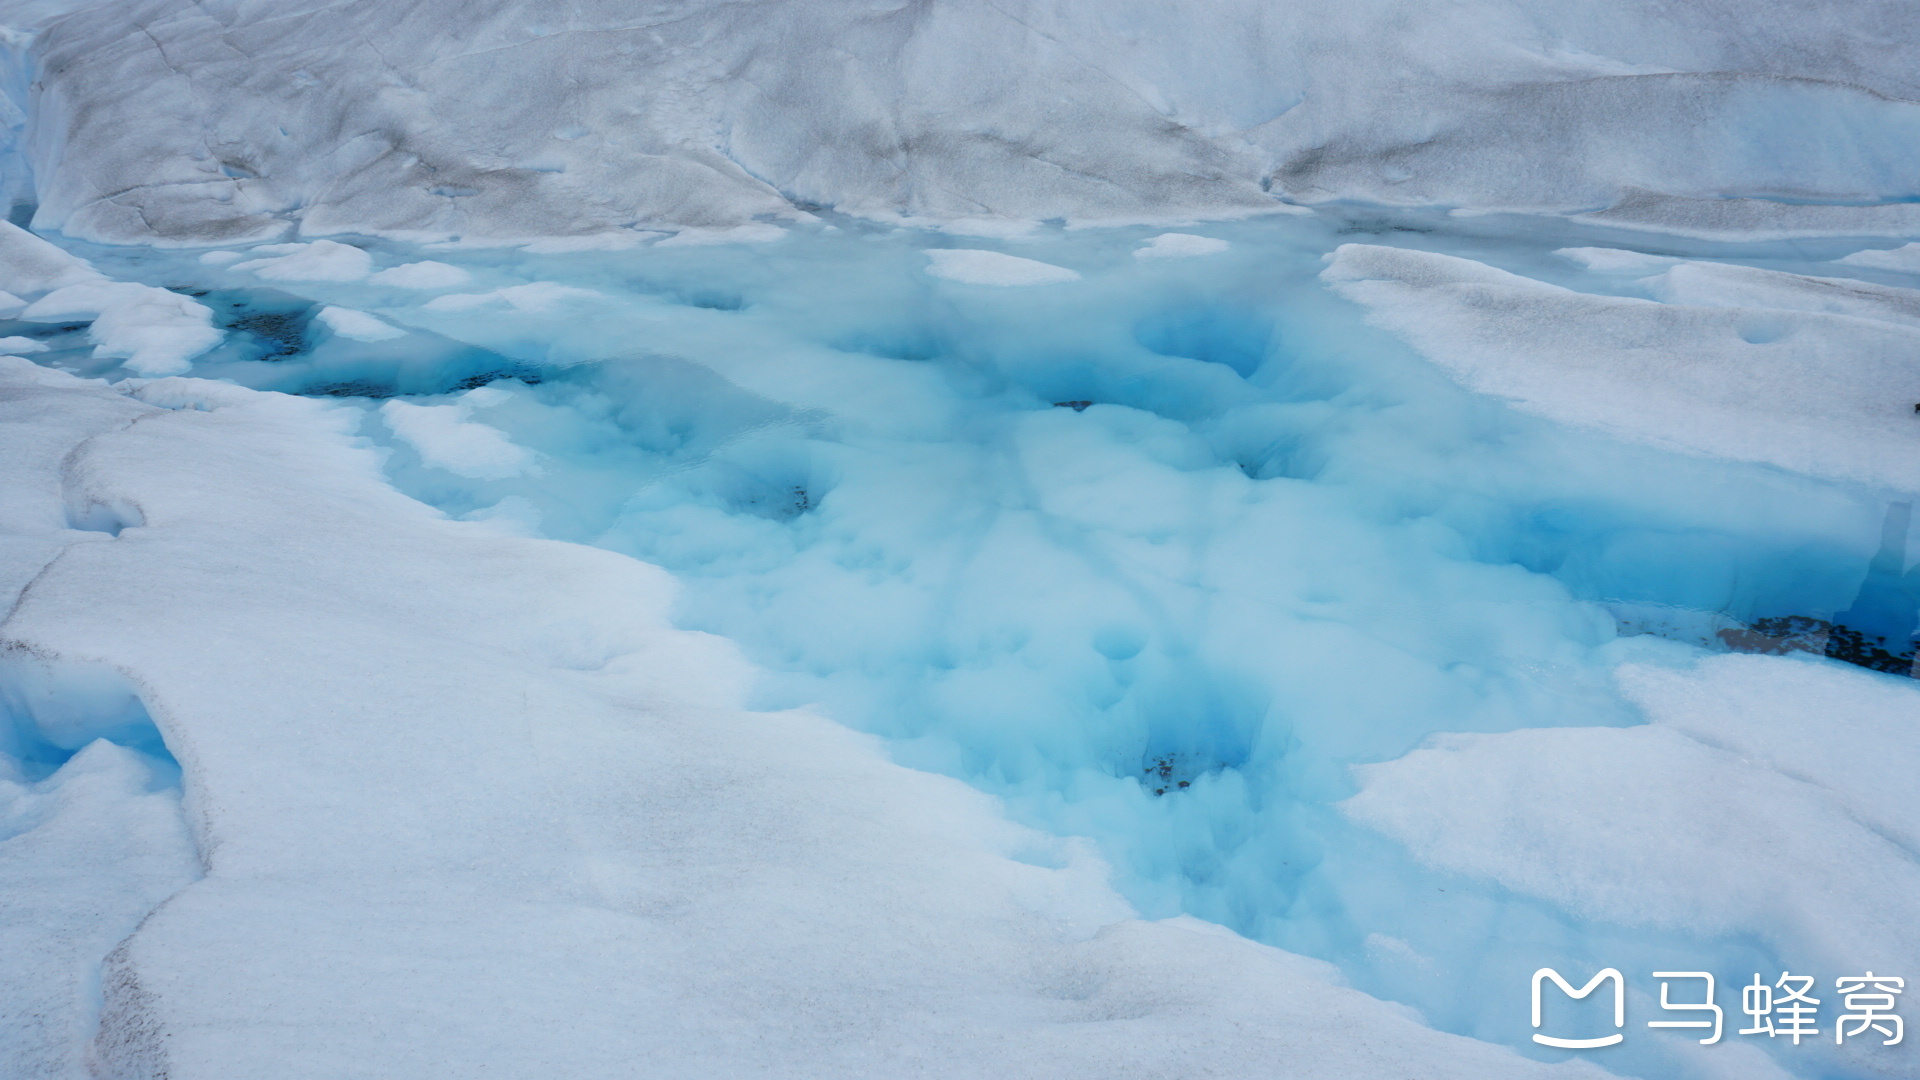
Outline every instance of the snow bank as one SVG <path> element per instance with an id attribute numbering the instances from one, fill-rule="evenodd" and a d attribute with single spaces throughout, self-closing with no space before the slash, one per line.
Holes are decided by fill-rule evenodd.
<path id="1" fill-rule="evenodd" d="M 1621 688 L 1644 709 L 1651 724 L 1624 729 L 1576 728 L 1443 737 L 1402 759 L 1358 769 L 1362 791 L 1342 806 L 1353 818 L 1390 834 L 1431 866 L 1492 878 L 1507 887 L 1608 923 L 1761 941 L 1793 971 L 1907 970 L 1920 964 L 1920 864 L 1914 856 L 1920 805 L 1909 779 L 1920 763 L 1910 732 L 1920 719 L 1920 685 L 1825 661 L 1735 655 L 1705 658 L 1692 665 L 1633 663 L 1620 668 Z M 1873 1065 L 1856 1060 L 1846 1075 L 1913 1073 L 1873 1047 Z"/>
<path id="2" fill-rule="evenodd" d="M 1840 264 L 1904 272 L 1920 272 L 1920 243 L 1910 243 L 1894 249 L 1872 249 L 1856 252 L 1837 260 Z"/>
<path id="3" fill-rule="evenodd" d="M 8 222 L 0 221 L 0 289 L 13 294 L 36 295 L 68 286 L 104 280 L 104 276 L 80 259 L 43 239 Z"/>
<path id="4" fill-rule="evenodd" d="M 1920 296 L 1900 290 L 1755 270 L 1684 264 L 1662 279 L 1677 298 L 1783 306 L 1691 306 L 1581 293 L 1450 255 L 1349 244 L 1332 253 L 1324 277 L 1337 291 L 1372 308 L 1371 319 L 1405 338 L 1466 385 L 1557 420 L 1690 451 L 1920 491 L 1920 462 L 1909 451 L 1915 433 L 1913 405 L 1920 397 L 1920 334 L 1907 324 Z M 1876 313 L 1872 320 L 1826 314 L 1833 309 Z"/>
<path id="5" fill-rule="evenodd" d="M 356 411 L 189 379 L 133 386 L 141 405 L 98 385 L 9 367 L 0 397 L 38 442 L 132 416 L 23 478 L 6 505 L 117 505 L 140 523 L 117 534 L 43 532 L 44 568 L 0 628 L 7 646 L 126 672 L 185 771 L 188 817 L 206 873 L 150 913 L 107 960 L 95 1071 L 173 1079 L 483 1072 L 502 1077 L 903 1075 L 1077 1077 L 1152 1076 L 1191 1072 L 1341 1078 L 1409 1071 L 1436 1078 L 1602 1077 L 1586 1062 L 1552 1067 L 1419 1025 L 1402 1010 L 1337 985 L 1329 968 L 1186 921 L 1131 920 L 1083 846 L 1015 829 L 965 786 L 888 763 L 868 740 L 810 714 L 737 712 L 749 670 L 721 640 L 669 627 L 672 585 L 661 571 L 621 556 L 448 520 L 383 485 L 373 452 L 350 436 Z"/>
<path id="6" fill-rule="evenodd" d="M 513 0 L 402 5 L 239 2 L 213 15 L 192 0 L 139 0 L 38 16 L 27 152 L 38 194 L 37 226 L 95 239 L 200 244 L 357 233 L 464 242 L 685 230 L 691 240 L 800 219 L 821 207 L 887 219 L 998 221 L 1171 221 L 1263 213 L 1289 200 L 1609 211 L 1604 220 L 1663 228 L 1796 230 L 1787 220 L 1847 217 L 1806 202 L 1890 203 L 1913 197 L 1920 147 L 1912 6 L 1893 0 L 1687 5 L 1625 0 L 1598 17 L 1576 0 L 1481 0 L 1462 4 L 1140 0 L 978 0 L 876 7 L 867 1 L 683 0 L 646 17 L 615 0 L 555 8 Z M 1626 205 L 1640 195 L 1696 201 L 1653 211 Z M 1870 217 L 1884 229 L 1911 208 Z"/>

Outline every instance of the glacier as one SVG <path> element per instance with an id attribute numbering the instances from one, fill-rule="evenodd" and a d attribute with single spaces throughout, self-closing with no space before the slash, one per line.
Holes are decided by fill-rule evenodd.
<path id="1" fill-rule="evenodd" d="M 1916 501 L 1920 488 L 1918 14 L 1890 0 L 1456 4 L 942 0 L 374 3 L 363 0 L 15 0 L 0 15 L 0 539 L 0 1078 L 1010 1076 L 1742 1080 L 1920 1077 L 1909 1047 L 1737 1036 L 1739 985 L 1752 972 L 1816 972 L 1833 1020 L 1832 976 L 1870 970 L 1920 978 Z M 1598 1052 L 1539 1045 L 1527 980 L 1540 967 L 1627 973 L 1627 1039 Z M 1726 1040 L 1657 1029 L 1654 971 L 1715 972 Z M 1556 1004 L 1555 1024 L 1606 1020 L 1592 1001 Z"/>

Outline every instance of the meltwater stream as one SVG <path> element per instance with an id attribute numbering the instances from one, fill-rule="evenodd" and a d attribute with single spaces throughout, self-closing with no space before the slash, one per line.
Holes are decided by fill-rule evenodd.
<path id="1" fill-rule="evenodd" d="M 191 374 L 336 399 L 365 413 L 364 436 L 387 447 L 392 482 L 451 515 L 621 551 L 668 568 L 682 583 L 680 623 L 733 638 L 766 673 L 757 707 L 812 706 L 885 740 L 903 763 L 960 777 L 1001 797 L 1021 822 L 1098 841 L 1123 892 L 1150 918 L 1190 912 L 1264 941 L 1336 962 L 1360 989 L 1415 1006 L 1433 1025 L 1551 1056 L 1528 1042 L 1522 975 L 1542 964 L 1780 970 L 1765 944 L 1614 926 L 1471 879 L 1425 870 L 1395 843 L 1347 820 L 1336 805 L 1356 791 L 1351 766 L 1399 758 L 1438 733 L 1640 723 L 1611 678 L 1621 659 L 1723 647 L 1714 631 L 1772 617 L 1823 621 L 1873 609 L 1896 653 L 1911 625 L 1898 506 L 1882 493 L 1759 467 L 1673 454 L 1557 426 L 1463 390 L 1320 283 L 1323 254 L 1348 239 L 1455 252 L 1597 293 L 1623 287 L 1547 253 L 1608 237 L 1455 231 L 1349 216 L 1188 229 L 1225 242 L 1176 258 L 1142 246 L 1161 229 L 1053 230 L 1006 242 L 837 222 L 764 243 L 573 251 L 366 248 L 391 272 L 346 281 L 266 280 L 194 254 L 75 247 L 111 273 L 199 295 L 229 332 Z M 936 277 L 927 249 L 996 249 L 1076 272 L 1017 287 Z M 6 324 L 51 346 L 34 358 L 93 375 L 114 362 L 89 359 L 76 327 Z M 1795 246 L 1707 249 L 1696 254 L 1789 268 L 1837 254 Z M 1675 1076 L 1666 1044 L 1643 1043 L 1609 1068 Z"/>

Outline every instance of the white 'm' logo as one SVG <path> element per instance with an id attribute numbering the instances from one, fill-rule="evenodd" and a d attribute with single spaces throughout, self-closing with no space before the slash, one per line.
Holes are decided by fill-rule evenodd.
<path id="1" fill-rule="evenodd" d="M 1592 993 L 1604 980 L 1612 979 L 1614 987 L 1614 1023 L 1617 1028 L 1624 1028 L 1624 979 L 1617 969 L 1609 967 L 1601 970 L 1584 986 L 1577 990 L 1553 968 L 1540 968 L 1532 976 L 1532 1027 L 1539 1028 L 1542 1024 L 1542 982 L 1549 978 L 1565 993 L 1575 999 L 1583 999 Z M 1563 1039 L 1535 1033 L 1532 1037 L 1536 1043 L 1567 1049 L 1584 1049 L 1608 1046 L 1622 1042 L 1625 1036 L 1620 1033 L 1593 1039 Z"/>

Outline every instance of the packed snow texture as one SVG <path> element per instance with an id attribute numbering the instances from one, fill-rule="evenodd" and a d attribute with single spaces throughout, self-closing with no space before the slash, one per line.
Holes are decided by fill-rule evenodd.
<path id="1" fill-rule="evenodd" d="M 1293 203 L 1364 202 L 1588 212 L 1618 205 L 1614 223 L 1724 230 L 1731 215 L 1783 235 L 1853 215 L 1868 232 L 1907 221 L 1920 173 L 1920 13 L 1903 0 L 1728 0 L 1710 5 L 1624 0 L 1601 13 L 1573 0 L 1167 3 L 1161 0 L 949 0 L 942 2 L 676 0 L 655 4 L 349 0 L 57 0 L 21 10 L 22 46 L 6 51 L 7 134 L 30 155 L 34 225 L 82 237 L 205 245 L 353 233 L 463 242 L 689 229 L 689 237 L 737 239 L 824 207 L 878 219 L 1168 221 L 1247 216 Z"/>
<path id="2" fill-rule="evenodd" d="M 1666 270 L 1651 287 L 1667 302 L 1578 292 L 1457 256 L 1351 243 L 1333 252 L 1324 277 L 1344 294 L 1373 308 L 1373 321 L 1403 336 L 1474 390 L 1505 397 L 1546 416 L 1676 448 L 1920 491 L 1920 457 L 1912 453 L 1915 402 L 1920 400 L 1920 292 L 1749 268 L 1685 262 Z"/>

